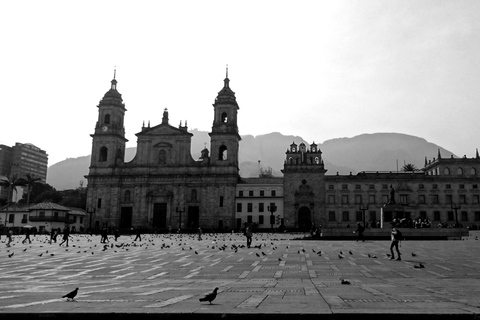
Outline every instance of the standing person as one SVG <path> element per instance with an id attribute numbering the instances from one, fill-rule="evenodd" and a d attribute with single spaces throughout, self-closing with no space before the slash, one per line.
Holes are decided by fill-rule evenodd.
<path id="1" fill-rule="evenodd" d="M 356 240 L 357 243 L 359 240 L 366 241 L 364 240 L 364 236 L 363 234 L 365 230 L 365 227 L 360 224 L 362 223 L 358 222 L 357 225 L 357 229 L 352 233 L 356 233 L 358 232 Z"/>
<path id="2" fill-rule="evenodd" d="M 7 233 L 8 242 L 6 246 L 8 247 L 12 246 L 10 244 L 13 240 L 13 229 L 12 231 L 11 227 Z"/>
<path id="3" fill-rule="evenodd" d="M 115 241 L 117 241 L 118 237 L 119 239 L 120 234 L 118 229 L 117 228 L 114 232 Z"/>
<path id="4" fill-rule="evenodd" d="M 49 243 L 51 244 L 53 240 L 56 244 L 56 237 L 55 239 L 56 229 L 52 228 L 50 232 L 50 241 Z"/>
<path id="5" fill-rule="evenodd" d="M 246 229 L 245 233 L 247 240 L 247 247 L 250 248 L 252 241 L 252 233 L 251 226 L 248 226 Z"/>
<path id="6" fill-rule="evenodd" d="M 140 226 L 137 226 L 136 233 L 136 239 L 135 237 L 134 241 L 137 241 L 138 238 L 140 242 L 141 240 L 141 231 Z"/>
<path id="7" fill-rule="evenodd" d="M 101 241 L 99 242 L 104 243 L 109 242 L 108 237 L 108 232 L 106 227 L 104 227 L 103 229 L 102 227 L 101 236 Z"/>
<path id="8" fill-rule="evenodd" d="M 31 244 L 30 233 L 30 228 L 26 228 L 25 233 L 25 238 L 22 242 L 23 245 L 28 239 L 29 243 L 30 244 Z"/>
<path id="9" fill-rule="evenodd" d="M 68 248 L 68 244 L 70 232 L 69 226 L 68 225 L 64 228 L 63 233 L 63 241 L 58 245 L 60 246 L 64 243 L 66 242 L 66 245 Z"/>
<path id="10" fill-rule="evenodd" d="M 198 231 L 198 240 L 201 241 L 202 239 L 202 230 L 199 226 Z"/>
<path id="11" fill-rule="evenodd" d="M 396 258 L 395 257 L 393 249 L 395 246 L 396 251 L 398 256 L 396 260 L 399 261 L 401 261 L 401 254 L 399 250 L 399 241 L 403 240 L 403 237 L 401 232 L 399 231 L 401 230 L 397 230 L 394 224 L 392 222 L 391 241 L 391 245 L 390 247 L 391 255 L 390 259 L 392 260 Z"/>

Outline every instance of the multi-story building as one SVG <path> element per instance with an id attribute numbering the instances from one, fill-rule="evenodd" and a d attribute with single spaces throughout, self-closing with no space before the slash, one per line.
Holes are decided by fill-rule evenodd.
<path id="1" fill-rule="evenodd" d="M 48 164 L 48 154 L 43 150 L 30 143 L 17 143 L 12 148 L 4 145 L 0 145 L 0 176 L 4 176 L 10 178 L 14 176 L 18 178 L 25 178 L 28 173 L 36 178 L 40 178 L 44 182 L 46 181 Z M 0 191 L 0 198 L 7 198 L 8 191 L 5 188 Z"/>
<path id="2" fill-rule="evenodd" d="M 258 178 L 243 178 L 238 182 L 236 192 L 236 230 L 240 230 L 247 225 L 253 225 L 259 229 L 266 229 L 277 228 L 284 224 L 283 209 L 283 178 L 262 175 Z"/>
<path id="3" fill-rule="evenodd" d="M 281 227 L 307 231 L 312 225 L 335 228 L 344 228 L 359 222 L 389 221 L 395 218 L 427 218 L 434 226 L 439 223 L 471 225 L 480 224 L 480 158 L 478 154 L 474 159 L 442 158 L 440 154 L 432 161 L 426 161 L 424 170 L 412 172 L 364 172 L 354 175 L 327 175 L 321 151 L 315 143 L 308 145 L 291 143 L 284 160 L 283 178 L 261 176 L 257 178 L 240 178 L 238 166 L 239 135 L 237 120 L 238 105 L 227 74 L 224 84 L 213 105 L 213 123 L 210 135 L 210 151 L 206 148 L 202 150 L 200 159 L 194 160 L 190 154 L 191 136 L 185 123 L 177 128 L 170 125 L 166 108 L 160 124 L 150 127 L 144 125 L 137 134 L 137 154 L 131 162 L 124 162 L 126 137 L 123 124 L 126 109 L 114 78 L 108 91 L 98 105 L 98 118 L 92 138 L 92 153 L 87 192 L 87 223 L 90 228 L 113 227 L 124 229 L 139 226 L 151 229 L 174 228 L 239 229 L 250 223 L 264 229 Z M 393 201 L 395 206 L 385 206 Z"/>

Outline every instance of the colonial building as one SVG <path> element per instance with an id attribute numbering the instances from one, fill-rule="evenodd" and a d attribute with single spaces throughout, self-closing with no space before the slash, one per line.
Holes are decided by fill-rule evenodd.
<path id="1" fill-rule="evenodd" d="M 87 209 L 89 213 L 88 222 L 90 228 L 113 227 L 124 229 L 140 226 L 152 229 L 171 228 L 232 228 L 235 224 L 235 191 L 239 176 L 238 154 L 240 137 L 237 125 L 237 112 L 239 108 L 236 100 L 235 93 L 231 90 L 227 73 L 224 83 L 213 104 L 213 123 L 210 135 L 210 151 L 206 148 L 201 151 L 201 159 L 193 159 L 190 151 L 192 134 L 188 132 L 187 124 L 176 127 L 169 124 L 169 115 L 166 108 L 159 124 L 152 126 L 143 126 L 137 134 L 137 154 L 131 162 L 124 162 L 126 137 L 124 127 L 125 105 L 117 88 L 117 82 L 114 76 L 110 88 L 98 105 L 98 118 L 92 138 L 92 151 L 91 162 L 88 176 Z"/>
<path id="2" fill-rule="evenodd" d="M 260 176 L 259 178 L 240 178 L 238 158 L 240 137 L 237 122 L 238 105 L 227 74 L 224 83 L 213 104 L 213 122 L 210 137 L 210 150 L 204 148 L 198 160 L 191 157 L 191 137 L 186 122 L 176 127 L 169 124 L 169 114 L 166 108 L 159 124 L 143 126 L 137 134 L 137 153 L 131 162 L 124 162 L 126 142 L 124 124 L 126 110 L 114 76 L 108 91 L 98 105 L 98 117 L 92 137 L 92 153 L 88 179 L 86 227 L 95 229 L 106 227 L 125 229 L 139 226 L 151 229 L 192 229 L 200 227 L 207 229 L 239 229 L 250 223 L 264 229 L 283 227 L 292 230 L 309 230 L 313 225 L 334 228 L 346 228 L 360 222 L 390 221 L 395 218 L 429 219 L 435 227 L 438 223 L 473 225 L 480 223 L 480 158 L 477 151 L 476 158 L 442 158 L 440 152 L 433 161 L 426 161 L 423 170 L 412 172 L 364 172 L 354 175 L 327 175 L 321 151 L 315 143 L 309 145 L 292 143 L 286 152 L 282 178 Z M 386 207 L 387 202 L 396 206 Z"/>

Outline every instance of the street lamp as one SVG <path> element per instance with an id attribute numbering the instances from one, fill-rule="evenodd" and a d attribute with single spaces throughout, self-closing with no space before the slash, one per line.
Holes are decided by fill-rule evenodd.
<path id="1" fill-rule="evenodd" d="M 271 206 L 267 206 L 267 210 L 271 213 L 270 218 L 271 229 L 273 230 L 273 226 L 275 222 L 275 218 L 273 214 L 277 209 L 276 205 L 273 203 L 272 202 Z"/>
<path id="2" fill-rule="evenodd" d="M 181 218 L 182 212 L 186 211 L 181 209 L 183 208 L 179 208 L 177 205 L 176 210 L 176 211 L 179 215 L 179 226 L 178 228 L 180 231 L 181 227 Z"/>
<path id="3" fill-rule="evenodd" d="M 369 209 L 368 203 L 366 206 L 362 206 L 362 205 L 359 206 L 359 210 L 363 211 L 362 212 L 363 221 L 363 225 L 365 228 L 365 211 Z"/>
<path id="4" fill-rule="evenodd" d="M 455 212 L 456 223 L 455 226 L 457 229 L 459 226 L 458 219 L 457 210 L 461 209 L 461 206 L 456 204 L 452 204 L 451 207 Z"/>

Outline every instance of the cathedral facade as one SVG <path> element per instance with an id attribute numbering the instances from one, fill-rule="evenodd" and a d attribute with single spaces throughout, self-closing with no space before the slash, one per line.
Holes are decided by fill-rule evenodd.
<path id="1" fill-rule="evenodd" d="M 140 227 L 151 229 L 173 228 L 190 229 L 201 227 L 222 228 L 235 225 L 235 190 L 239 177 L 238 151 L 241 138 L 238 132 L 237 119 L 238 106 L 234 92 L 230 89 L 228 73 L 223 87 L 218 94 L 213 105 L 213 123 L 210 135 L 210 151 L 206 148 L 202 150 L 200 159 L 193 159 L 190 152 L 192 134 L 188 132 L 187 125 L 175 127 L 169 124 L 168 111 L 165 109 L 161 123 L 152 127 L 144 125 L 137 134 L 137 153 L 129 163 L 124 161 L 126 141 L 124 126 L 124 120 L 126 109 L 121 96 L 117 89 L 117 82 L 114 76 L 110 88 L 98 105 L 98 117 L 92 137 L 92 147 L 91 160 L 88 177 L 87 208 L 88 215 L 85 226 L 96 229 L 103 227 L 125 229 Z"/>

